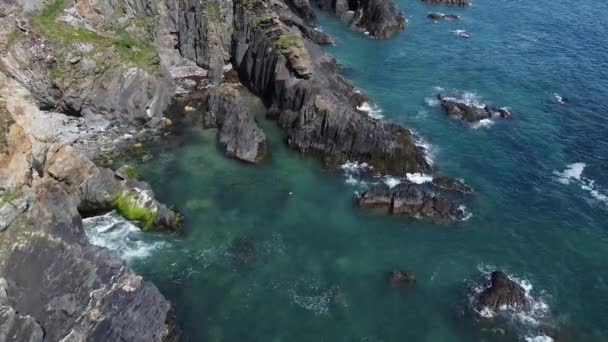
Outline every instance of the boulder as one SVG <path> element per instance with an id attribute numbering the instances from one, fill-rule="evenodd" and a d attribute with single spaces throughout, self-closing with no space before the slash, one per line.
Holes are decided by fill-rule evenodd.
<path id="1" fill-rule="evenodd" d="M 266 157 L 266 137 L 263 131 L 259 127 L 254 114 L 247 110 L 237 90 L 227 85 L 223 85 L 215 89 L 211 89 L 207 97 L 206 106 L 206 111 L 204 115 L 204 126 L 207 128 L 219 128 L 218 139 L 220 146 L 227 156 L 246 162 L 253 163 L 260 163 Z"/>
<path id="2" fill-rule="evenodd" d="M 481 311 L 485 309 L 489 309 L 493 311 L 497 311 L 505 308 L 510 309 L 527 309 L 529 305 L 525 291 L 520 285 L 509 278 L 504 272 L 498 271 L 494 271 L 491 275 L 490 284 L 480 295 L 477 302 L 477 310 Z"/>
<path id="3" fill-rule="evenodd" d="M 23 315 L 19 313 L 13 308 L 9 306 L 0 305 L 0 341 L 12 341 L 35 342 L 43 342 L 45 335 L 43 329 L 33 317 L 27 315 Z"/>
<path id="4" fill-rule="evenodd" d="M 433 20 L 440 20 L 445 19 L 458 20 L 462 19 L 462 17 L 458 15 L 450 14 L 445 14 L 436 12 L 432 12 L 428 14 L 427 17 Z"/>

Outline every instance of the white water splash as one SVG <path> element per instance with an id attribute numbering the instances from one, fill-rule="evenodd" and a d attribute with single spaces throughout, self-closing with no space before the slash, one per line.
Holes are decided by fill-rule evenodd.
<path id="1" fill-rule="evenodd" d="M 167 242 L 148 242 L 141 239 L 143 232 L 136 226 L 115 212 L 111 212 L 104 215 L 87 218 L 83 220 L 83 225 L 85 233 L 91 244 L 107 248 L 115 252 L 123 259 L 127 261 L 145 258 L 149 256 L 156 250 L 166 246 Z"/>
<path id="2" fill-rule="evenodd" d="M 430 182 L 432 182 L 433 178 L 431 175 L 427 175 L 420 173 L 408 173 L 406 174 L 408 181 L 409 181 L 416 184 L 422 184 Z"/>
<path id="3" fill-rule="evenodd" d="M 553 342 L 554 340 L 554 339 L 548 336 L 544 335 L 538 335 L 540 336 L 526 337 L 525 336 L 525 341 L 528 342 Z"/>
<path id="4" fill-rule="evenodd" d="M 495 122 L 490 119 L 483 119 L 473 124 L 470 126 L 474 129 L 476 129 L 488 127 L 492 126 L 494 123 Z"/>
<path id="5" fill-rule="evenodd" d="M 369 117 L 380 120 L 384 117 L 382 109 L 375 104 L 372 105 L 368 102 L 364 102 L 359 106 L 358 105 L 357 110 L 366 113 Z"/>
<path id="6" fill-rule="evenodd" d="M 346 178 L 344 183 L 355 186 L 362 185 L 368 184 L 364 181 L 360 180 L 362 174 L 370 173 L 369 172 L 374 169 L 368 164 L 364 162 L 352 161 L 354 162 L 348 161 L 339 167 L 343 170 L 343 171 Z"/>
<path id="7" fill-rule="evenodd" d="M 385 176 L 383 180 L 384 183 L 391 189 L 395 188 L 397 186 L 402 183 L 401 180 L 398 179 L 390 176 Z"/>
<path id="8" fill-rule="evenodd" d="M 466 206 L 462 205 L 460 205 L 458 209 L 462 211 L 463 212 L 463 216 L 461 220 L 462 221 L 467 221 L 474 216 L 473 215 L 473 214 L 467 210 Z"/>
<path id="9" fill-rule="evenodd" d="M 584 190 L 588 192 L 594 200 L 601 202 L 606 205 L 608 205 L 608 196 L 601 187 L 597 185 L 595 181 L 583 176 L 583 172 L 587 165 L 579 162 L 568 165 L 564 171 L 560 172 L 554 172 L 554 174 L 557 178 L 557 181 L 565 185 L 578 184 L 582 190 Z"/>
<path id="10" fill-rule="evenodd" d="M 491 319 L 499 316 L 508 318 L 515 326 L 524 330 L 522 338 L 538 338 L 547 336 L 535 336 L 529 337 L 531 332 L 536 332 L 540 326 L 547 324 L 549 319 L 550 307 L 545 301 L 542 295 L 536 295 L 533 289 L 533 286 L 530 280 L 507 274 L 508 278 L 515 282 L 523 288 L 526 299 L 529 304 L 529 308 L 525 309 L 516 307 L 502 306 L 496 310 L 486 307 L 477 310 L 476 301 L 479 296 L 486 288 L 486 284 L 490 282 L 491 272 L 497 267 L 481 265 L 477 267 L 482 273 L 485 280 L 485 284 L 475 284 L 472 289 L 472 293 L 469 299 L 470 304 L 474 311 L 482 318 L 487 319 Z M 551 340 L 540 340 L 530 340 L 533 341 L 553 341 Z"/>

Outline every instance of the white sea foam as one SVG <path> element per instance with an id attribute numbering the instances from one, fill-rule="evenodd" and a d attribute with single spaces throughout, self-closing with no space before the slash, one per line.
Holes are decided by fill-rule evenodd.
<path id="1" fill-rule="evenodd" d="M 458 209 L 462 211 L 463 213 L 463 219 L 462 217 L 461 221 L 468 221 L 472 216 L 473 218 L 473 214 L 469 212 L 468 211 L 465 205 L 460 205 Z"/>
<path id="2" fill-rule="evenodd" d="M 582 175 L 587 165 L 579 162 L 568 165 L 564 171 L 560 172 L 554 171 L 557 181 L 565 185 L 574 184 L 578 184 L 582 190 L 584 190 L 588 192 L 594 200 L 601 202 L 606 205 L 608 205 L 608 196 L 601 187 L 597 185 L 595 181 Z"/>
<path id="3" fill-rule="evenodd" d="M 473 124 L 470 126 L 474 129 L 478 129 L 481 128 L 488 127 L 492 126 L 494 123 L 495 122 L 490 119 L 483 119 Z"/>
<path id="4" fill-rule="evenodd" d="M 383 180 L 386 185 L 391 189 L 397 186 L 402 183 L 401 180 L 398 179 L 393 177 L 387 176 L 385 176 Z"/>
<path id="5" fill-rule="evenodd" d="M 369 117 L 380 120 L 384 117 L 382 113 L 383 113 L 382 109 L 376 105 L 374 103 L 373 105 L 368 102 L 364 102 L 359 106 L 357 108 L 358 110 L 366 113 Z"/>
<path id="6" fill-rule="evenodd" d="M 433 96 L 434 97 L 426 97 L 424 101 L 430 107 L 437 107 L 440 105 L 440 101 L 437 97 Z"/>
<path id="7" fill-rule="evenodd" d="M 566 100 L 560 95 L 558 93 L 554 93 L 553 95 L 555 100 L 560 104 L 566 104 Z"/>
<path id="8" fill-rule="evenodd" d="M 431 175 L 427 175 L 420 173 L 407 173 L 406 175 L 408 180 L 413 183 L 418 184 L 423 184 L 428 182 L 432 182 L 433 178 Z"/>
<path id="9" fill-rule="evenodd" d="M 548 336 L 544 335 L 538 335 L 540 336 L 525 337 L 525 341 L 528 342 L 553 342 L 554 340 L 554 339 Z"/>
<path id="10" fill-rule="evenodd" d="M 374 169 L 365 162 L 361 163 L 357 161 L 348 161 L 340 167 L 343 171 L 346 178 L 345 183 L 350 185 L 357 186 L 365 186 L 367 183 L 361 180 L 361 175 L 369 172 Z"/>
<path id="11" fill-rule="evenodd" d="M 107 248 L 115 252 L 123 259 L 129 261 L 148 257 L 156 250 L 166 246 L 167 242 L 150 242 L 142 240 L 142 231 L 136 226 L 115 212 L 111 212 L 104 215 L 87 218 L 83 220 L 83 225 L 85 233 L 91 244 Z"/>
<path id="12" fill-rule="evenodd" d="M 424 157 L 427 163 L 432 166 L 434 163 L 433 157 L 436 151 L 435 150 L 434 146 L 433 146 L 427 142 L 418 134 L 414 131 L 410 130 L 414 138 L 414 142 L 416 146 L 422 148 L 424 151 Z"/>
<path id="13" fill-rule="evenodd" d="M 475 312 L 482 318 L 487 319 L 491 319 L 499 316 L 508 318 L 515 327 L 521 329 L 524 336 L 528 336 L 537 331 L 539 327 L 547 324 L 549 319 L 550 307 L 545 301 L 542 294 L 535 292 L 533 286 L 529 280 L 508 274 L 508 277 L 519 285 L 524 289 L 525 297 L 529 304 L 529 308 L 524 309 L 517 307 L 501 306 L 497 311 L 487 307 L 477 310 L 476 305 L 476 301 L 479 295 L 486 289 L 485 284 L 475 284 L 470 298 L 469 297 L 470 304 Z M 494 267 L 482 265 L 478 267 L 482 273 L 486 283 L 489 283 L 492 270 L 497 269 Z M 529 338 L 539 338 L 544 336 L 533 336 Z M 540 340 L 530 340 L 533 341 L 552 341 L 550 340 Z"/>

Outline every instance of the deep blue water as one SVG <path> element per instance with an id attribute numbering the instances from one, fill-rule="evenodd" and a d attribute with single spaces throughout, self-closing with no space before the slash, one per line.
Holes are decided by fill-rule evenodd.
<path id="1" fill-rule="evenodd" d="M 158 146 L 154 161 L 139 166 L 162 200 L 173 203 L 186 214 L 187 231 L 184 237 L 152 237 L 168 243 L 145 258 L 132 259 L 130 263 L 175 303 L 180 324 L 190 341 L 511 341 L 540 336 L 543 328 L 559 336 L 560 341 L 608 341 L 608 133 L 608 28 L 605 24 L 608 2 L 596 0 L 577 2 L 561 0 L 475 1 L 472 7 L 463 9 L 424 5 L 417 0 L 399 1 L 410 22 L 406 31 L 392 39 L 380 42 L 348 30 L 332 17 L 320 16 L 319 25 L 335 38 L 336 45 L 328 48 L 345 67 L 344 76 L 368 93 L 387 120 L 415 129 L 426 141 L 440 173 L 463 179 L 477 191 L 477 198 L 466 206 L 473 215 L 467 222 L 443 225 L 365 214 L 353 207 L 350 198 L 360 186 L 346 183 L 343 173 L 324 170 L 316 160 L 299 156 L 283 147 L 281 134 L 272 122 L 261 120 L 270 141 L 270 160 L 256 168 L 223 158 L 214 144 L 214 132 L 193 129 Z M 539 308 L 532 322 L 521 318 L 479 320 L 467 309 L 470 292 L 486 271 L 499 267 L 532 287 L 529 293 Z M 487 101 L 512 108 L 513 118 L 475 129 L 448 117 L 427 103 L 437 87 L 471 92 Z M 393 289 L 385 284 L 383 272 L 396 268 L 415 270 L 419 282 L 411 289 Z M 245 237 L 254 242 L 253 260 L 244 266 L 235 261 L 234 240 Z M 463 15 L 464 20 L 434 22 L 425 16 L 430 10 Z M 471 34 L 470 40 L 457 37 L 453 31 L 461 29 Z M 569 98 L 564 106 L 555 101 L 554 92 Z"/>

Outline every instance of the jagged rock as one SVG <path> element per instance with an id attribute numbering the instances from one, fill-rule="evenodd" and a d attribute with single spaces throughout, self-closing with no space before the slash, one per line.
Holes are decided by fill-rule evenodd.
<path id="1" fill-rule="evenodd" d="M 246 162 L 255 163 L 261 162 L 266 157 L 266 138 L 264 132 L 259 128 L 254 114 L 248 111 L 244 105 L 237 90 L 229 86 L 222 86 L 216 89 L 211 89 L 207 98 L 206 105 L 206 112 L 204 116 L 204 124 L 206 128 L 220 128 L 218 138 L 221 148 L 225 151 L 226 155 Z"/>
<path id="2" fill-rule="evenodd" d="M 4 194 L 0 193 L 0 232 L 6 230 L 17 218 L 20 215 L 28 208 L 28 202 L 23 198 L 19 198 L 7 202 L 3 200 L 3 195 Z"/>
<path id="3" fill-rule="evenodd" d="M 108 250 L 87 244 L 71 243 L 54 236 L 43 233 L 32 233 L 22 232 L 18 243 L 8 253 L 6 261 L 0 269 L 0 273 L 19 286 L 10 288 L 9 296 L 15 310 L 35 318 L 36 324 L 22 325 L 24 333 L 36 331 L 36 327 L 43 327 L 45 339 L 51 341 L 83 341 L 87 340 L 102 341 L 177 341 L 179 337 L 170 303 L 164 299 L 157 289 L 132 272 Z M 4 321 L 0 318 L 0 328 Z"/>
<path id="4" fill-rule="evenodd" d="M 381 39 L 387 38 L 404 29 L 406 24 L 406 19 L 393 0 L 363 0 L 357 1 L 335 0 L 315 0 L 316 4 L 362 31 L 368 32 L 370 36 Z"/>
<path id="5" fill-rule="evenodd" d="M 453 178 L 447 177 L 435 177 L 432 181 L 433 185 L 443 190 L 461 194 L 464 195 L 473 195 L 473 189 L 471 188 L 463 182 L 459 180 Z"/>
<path id="6" fill-rule="evenodd" d="M 335 74 L 336 65 L 319 47 L 303 39 L 304 46 L 311 57 L 312 78 L 308 79 L 301 78 L 284 55 L 274 48 L 275 39 L 282 35 L 299 34 L 277 20 L 270 19 L 252 24 L 257 16 L 247 11 L 237 11 L 236 20 L 249 24 L 236 32 L 233 59 L 233 63 L 238 71 L 240 80 L 254 93 L 262 97 L 266 103 L 271 105 L 270 111 L 287 133 L 287 144 L 300 152 L 318 154 L 328 166 L 335 167 L 349 160 L 371 163 L 378 172 L 399 175 L 409 172 L 424 172 L 432 169 L 424 157 L 424 151 L 417 147 L 410 131 L 398 126 L 381 122 L 357 111 L 355 101 L 361 97 L 352 86 Z"/>
<path id="7" fill-rule="evenodd" d="M 422 2 L 430 4 L 439 5 L 459 6 L 463 7 L 465 6 L 469 6 L 470 3 L 469 0 L 421 0 Z"/>
<path id="8" fill-rule="evenodd" d="M 437 97 L 440 101 L 441 107 L 447 114 L 461 119 L 467 122 L 472 123 L 486 119 L 503 118 L 507 118 L 511 116 L 509 109 L 505 107 L 499 107 L 492 105 L 477 102 L 477 101 L 462 97 L 458 94 L 447 94 L 449 95 L 438 94 Z"/>
<path id="9" fill-rule="evenodd" d="M 478 311 L 482 311 L 486 308 L 495 311 L 505 308 L 514 309 L 526 309 L 529 305 L 525 291 L 521 286 L 509 278 L 504 272 L 498 271 L 492 272 L 489 286 L 481 293 L 478 299 L 477 306 Z"/>
<path id="10" fill-rule="evenodd" d="M 387 279 L 390 285 L 397 287 L 405 285 L 412 285 L 416 283 L 416 277 L 413 271 L 407 271 L 402 270 L 398 271 L 392 271 L 387 274 Z"/>
<path id="11" fill-rule="evenodd" d="M 459 191 L 454 192 L 449 189 L 442 189 L 432 183 L 417 184 L 409 182 L 405 182 L 391 188 L 383 184 L 374 186 L 361 194 L 355 195 L 355 202 L 361 208 L 380 212 L 392 215 L 416 218 L 422 218 L 441 223 L 460 220 L 464 219 L 466 214 L 462 206 L 453 198 L 461 195 Z"/>
<path id="12" fill-rule="evenodd" d="M 43 342 L 45 336 L 44 331 L 32 316 L 22 315 L 9 306 L 0 305 L 0 341 L 12 341 L 35 342 Z"/>

